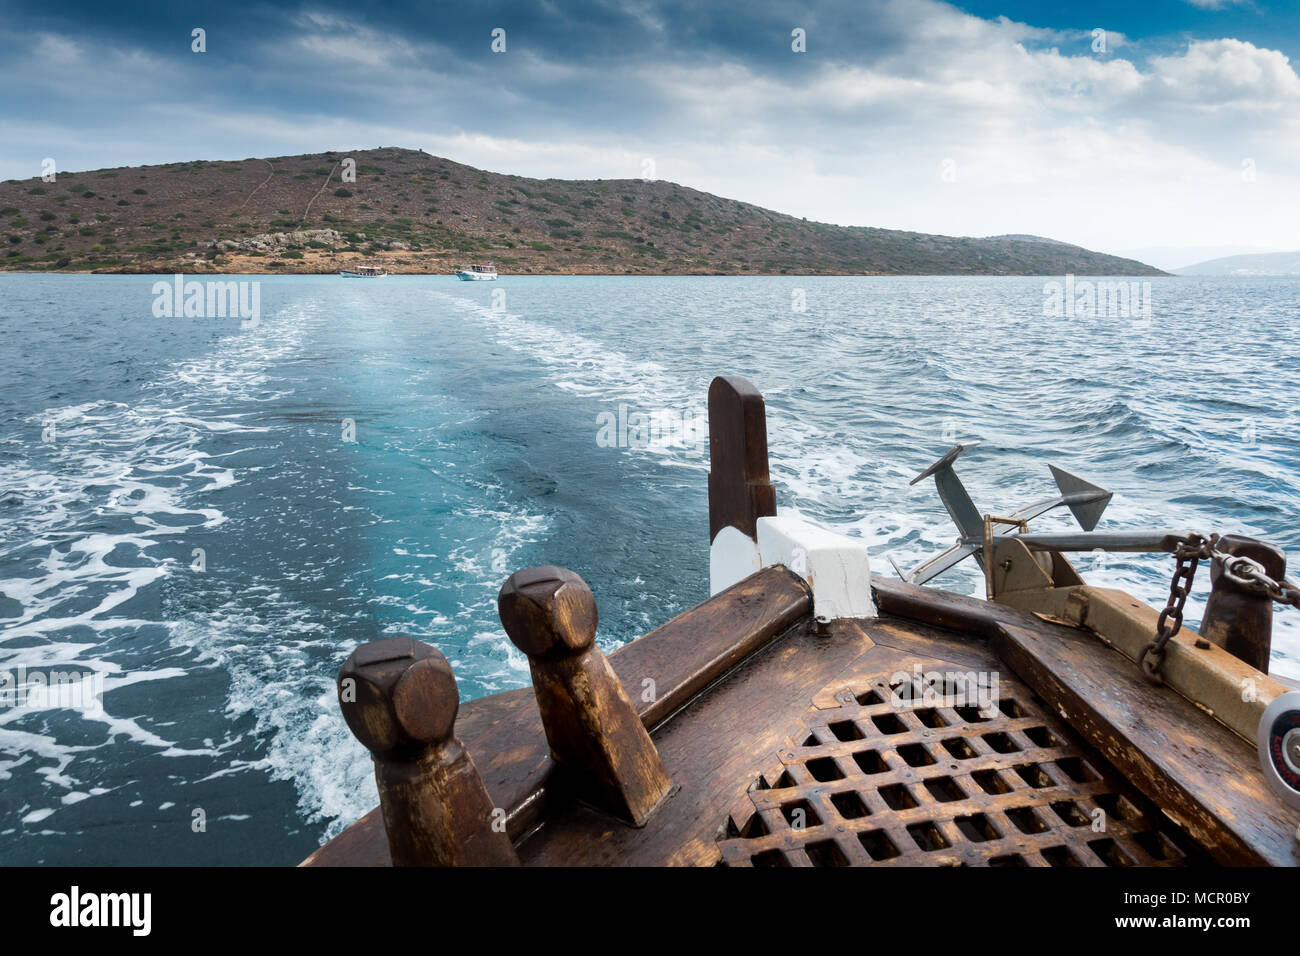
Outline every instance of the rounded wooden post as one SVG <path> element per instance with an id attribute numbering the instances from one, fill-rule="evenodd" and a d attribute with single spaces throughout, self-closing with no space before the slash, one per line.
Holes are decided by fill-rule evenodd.
<path id="1" fill-rule="evenodd" d="M 550 565 L 518 571 L 504 583 L 497 600 L 501 621 L 512 642 L 528 656 L 535 693 L 552 756 L 582 798 L 640 827 L 668 793 L 672 785 L 651 739 L 609 663 L 594 642 L 597 625 L 596 603 L 586 583 L 576 573 Z"/>
<path id="2" fill-rule="evenodd" d="M 751 538 L 757 539 L 757 518 L 776 515 L 776 495 L 769 476 L 765 410 L 763 397 L 748 380 L 737 376 L 718 376 L 711 383 L 708 396 L 710 445 L 709 504 L 710 543 L 724 527 L 733 526 Z"/>
<path id="3" fill-rule="evenodd" d="M 494 808 L 476 768 L 453 730 L 459 704 L 457 686 L 448 661 L 437 649 L 406 636 L 376 641 L 358 647 L 343 665 L 338 678 L 339 702 L 349 728 L 372 754 L 392 862 L 396 866 L 518 865 L 518 858 L 505 829 L 504 811 Z"/>
<path id="4" fill-rule="evenodd" d="M 1273 602 L 1268 595 L 1247 589 L 1225 577 L 1219 562 L 1214 562 L 1211 571 L 1211 591 L 1200 627 L 1200 635 L 1265 674 L 1269 671 Z M 1281 580 L 1285 576 L 1286 562 L 1285 554 L 1275 546 L 1252 538 L 1238 535 L 1224 535 L 1218 542 L 1218 549 L 1235 556 L 1243 556 L 1258 562 L 1273 580 Z"/>

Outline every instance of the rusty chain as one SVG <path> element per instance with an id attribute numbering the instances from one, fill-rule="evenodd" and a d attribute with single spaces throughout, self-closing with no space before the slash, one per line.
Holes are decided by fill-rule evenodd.
<path id="1" fill-rule="evenodd" d="M 1143 647 L 1138 662 L 1147 678 L 1156 685 L 1164 682 L 1161 672 L 1168 642 L 1181 630 L 1184 609 L 1198 564 L 1201 560 L 1211 560 L 1220 566 L 1224 575 L 1234 583 L 1254 592 L 1267 595 L 1276 602 L 1300 608 L 1300 586 L 1286 578 L 1276 581 L 1268 575 L 1262 565 L 1249 557 L 1227 554 L 1217 549 L 1219 535 L 1190 534 L 1175 549 L 1176 566 L 1171 581 L 1169 602 L 1159 615 L 1155 638 Z"/>
<path id="2" fill-rule="evenodd" d="M 1168 642 L 1181 629 L 1184 610 L 1199 561 L 1210 557 L 1219 536 L 1214 534 L 1208 538 L 1198 534 L 1191 534 L 1175 549 L 1176 567 L 1171 580 L 1169 601 L 1158 617 L 1155 639 L 1146 644 L 1139 655 L 1138 662 L 1148 680 L 1157 684 L 1163 683 L 1161 672 Z"/>
<path id="3" fill-rule="evenodd" d="M 1281 581 L 1276 581 L 1267 574 L 1262 565 L 1249 557 L 1225 555 L 1216 556 L 1216 560 L 1221 560 L 1223 573 L 1233 582 L 1254 592 L 1267 595 L 1276 602 L 1300 608 L 1300 586 L 1284 577 Z"/>

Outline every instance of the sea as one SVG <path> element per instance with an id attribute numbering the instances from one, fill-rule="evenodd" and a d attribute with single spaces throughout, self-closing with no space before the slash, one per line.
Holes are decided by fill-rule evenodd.
<path id="1" fill-rule="evenodd" d="M 1049 462 L 1115 492 L 1098 530 L 1167 529 L 1244 533 L 1274 542 L 1300 563 L 1300 278 L 1154 278 L 1126 308 L 1112 296 L 1061 309 L 1062 277 L 519 277 L 465 284 L 445 275 L 348 280 L 333 276 L 189 277 L 256 284 L 255 317 L 160 306 L 172 277 L 3 274 L 0 285 L 0 687 L 24 674 L 78 673 L 95 696 L 85 707 L 13 693 L 0 708 L 0 862 L 7 864 L 294 864 L 378 802 L 369 757 L 341 720 L 333 681 L 358 643 L 405 634 L 436 645 L 452 662 L 463 700 L 529 684 L 527 665 L 499 628 L 494 598 L 516 568 L 555 563 L 582 574 L 598 599 L 600 646 L 612 650 L 708 597 L 707 386 L 718 373 L 747 376 L 766 396 L 772 474 L 781 506 L 865 541 L 877 576 L 911 567 L 951 544 L 956 534 L 929 482 L 908 482 L 955 443 L 977 443 L 956 464 L 980 511 L 1002 514 L 1055 493 Z M 1173 566 L 1169 556 L 1083 553 L 1074 562 L 1091 583 L 1119 587 L 1162 607 Z M 1277 611 L 1272 669 L 1300 678 L 1300 611 Z M 968 561 L 932 583 L 964 594 L 982 594 L 980 571 Z M 1202 571 L 1187 616 L 1196 625 L 1209 584 Z M 1068 530 L 1070 514 L 1052 513 L 1031 527 Z"/>

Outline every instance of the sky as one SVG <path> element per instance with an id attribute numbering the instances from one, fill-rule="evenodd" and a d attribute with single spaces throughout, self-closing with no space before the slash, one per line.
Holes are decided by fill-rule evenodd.
<path id="1" fill-rule="evenodd" d="M 660 178 L 813 220 L 958 235 L 1037 234 L 1112 253 L 1168 247 L 1239 250 L 1300 249 L 1300 13 L 1300 0 L 1145 0 L 1033 3 L 1022 0 L 835 0 L 802 3 L 771 0 L 479 0 L 404 2 L 21 4 L 0 0 L 0 179 L 37 176 L 46 157 L 63 170 L 402 146 L 499 172 L 557 178 Z M 193 51 L 195 28 L 204 30 L 205 51 Z M 504 30 L 504 52 L 492 50 L 495 30 Z"/>

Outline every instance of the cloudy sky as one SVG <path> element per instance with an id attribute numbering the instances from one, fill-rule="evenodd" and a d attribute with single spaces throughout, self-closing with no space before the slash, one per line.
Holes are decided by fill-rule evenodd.
<path id="1" fill-rule="evenodd" d="M 45 156 L 64 170 L 400 145 L 501 172 L 565 178 L 634 178 L 652 165 L 655 176 L 811 219 L 960 235 L 1040 234 L 1111 252 L 1157 246 L 1300 249 L 1300 79 L 1291 58 L 1300 55 L 1300 5 L 1291 0 L 1101 0 L 1034 3 L 1017 0 L 813 0 L 805 3 L 765 0 L 476 0 L 405 3 L 113 3 L 20 4 L 3 0 L 0 11 L 0 179 L 38 175 Z M 206 30 L 206 53 L 192 53 L 191 30 Z M 492 32 L 505 30 L 505 52 L 492 52 Z M 806 53 L 792 50 L 795 29 L 805 32 Z"/>

